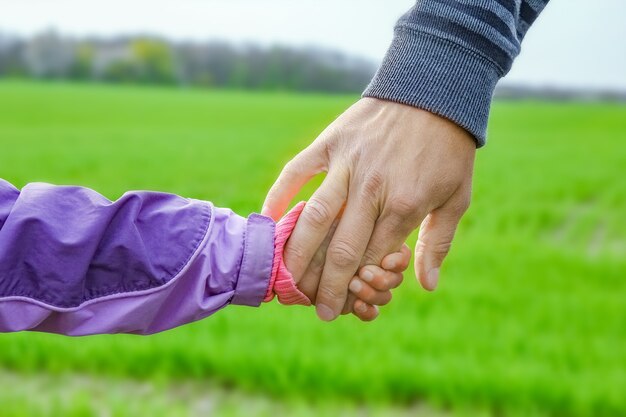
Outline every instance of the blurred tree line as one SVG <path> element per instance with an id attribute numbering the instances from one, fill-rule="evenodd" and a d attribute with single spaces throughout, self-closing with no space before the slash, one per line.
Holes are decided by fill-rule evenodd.
<path id="1" fill-rule="evenodd" d="M 299 49 L 279 46 L 265 48 L 252 45 L 233 45 L 226 42 L 213 41 L 205 42 L 173 42 L 160 38 L 148 36 L 128 36 L 108 39 L 96 38 L 77 39 L 49 31 L 27 39 L 0 34 L 0 77 L 24 77 L 42 79 L 55 79 L 169 85 L 252 89 L 339 92 L 361 92 L 376 71 L 374 65 L 366 60 L 349 57 L 335 52 L 312 48 Z"/>

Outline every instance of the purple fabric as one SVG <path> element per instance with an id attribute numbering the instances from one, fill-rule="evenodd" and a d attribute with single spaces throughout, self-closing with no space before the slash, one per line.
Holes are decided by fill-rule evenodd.
<path id="1" fill-rule="evenodd" d="M 227 209 L 216 208 L 209 203 L 162 193 L 146 192 L 129 192 L 113 203 L 91 190 L 78 187 L 60 187 L 44 184 L 29 184 L 20 192 L 8 183 L 0 179 L 0 331 L 32 330 L 77 335 L 104 333 L 154 333 L 204 318 L 230 303 L 259 306 L 269 283 L 273 258 L 274 221 L 256 214 L 246 220 Z"/>

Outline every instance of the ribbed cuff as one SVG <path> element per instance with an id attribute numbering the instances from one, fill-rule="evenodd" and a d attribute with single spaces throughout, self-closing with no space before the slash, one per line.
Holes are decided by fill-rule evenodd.
<path id="1" fill-rule="evenodd" d="M 300 202 L 286 215 L 279 221 L 276 227 L 274 258 L 272 269 L 272 275 L 268 289 L 263 302 L 268 302 L 272 300 L 276 294 L 280 303 L 284 305 L 301 305 L 310 306 L 311 302 L 307 296 L 298 289 L 292 275 L 288 270 L 284 262 L 283 253 L 284 247 L 294 228 L 299 217 L 305 206 L 305 202 Z"/>
<path id="2" fill-rule="evenodd" d="M 483 146 L 486 141 L 486 131 L 491 101 L 496 84 L 501 74 L 495 65 L 483 57 L 451 41 L 428 34 L 397 26 L 393 41 L 381 66 L 363 94 L 364 97 L 372 97 L 406 104 L 423 109 L 447 118 L 465 129 L 475 137 L 478 147 Z"/>

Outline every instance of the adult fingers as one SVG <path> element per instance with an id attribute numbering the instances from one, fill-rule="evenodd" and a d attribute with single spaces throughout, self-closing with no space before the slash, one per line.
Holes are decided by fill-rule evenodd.
<path id="1" fill-rule="evenodd" d="M 360 198 L 355 194 L 353 198 L 349 199 L 343 215 L 329 246 L 316 300 L 317 304 L 316 308 L 318 316 L 323 320 L 328 321 L 332 320 L 340 314 L 347 298 L 349 282 L 356 273 L 367 247 L 375 222 L 377 214 L 370 202 Z"/>
<path id="2" fill-rule="evenodd" d="M 339 220 L 335 219 L 331 225 L 330 229 L 314 256 L 304 274 L 297 284 L 298 288 L 311 300 L 312 304 L 316 305 L 316 296 L 326 257 L 326 253 L 331 240 L 337 227 Z"/>
<path id="3" fill-rule="evenodd" d="M 430 213 L 423 222 L 420 229 L 418 242 L 415 251 L 415 273 L 423 288 L 430 291 L 435 290 L 439 281 L 440 268 L 449 251 L 458 225 L 469 204 L 469 195 L 460 189 L 441 207 Z"/>
<path id="4" fill-rule="evenodd" d="M 319 248 L 330 233 L 331 229 L 345 202 L 348 190 L 348 173 L 340 169 L 331 169 L 321 185 L 314 193 L 305 206 L 287 243 L 284 255 L 286 265 L 297 283 L 302 278 Z M 321 272 L 315 277 L 319 280 Z"/>
<path id="5" fill-rule="evenodd" d="M 353 293 L 349 292 L 348 293 L 347 298 L 345 303 L 341 312 L 342 315 L 349 314 L 353 312 L 354 312 L 354 305 L 357 300 L 357 298 Z"/>
<path id="6" fill-rule="evenodd" d="M 408 198 L 406 201 L 390 200 L 382 214 L 377 221 L 366 251 L 363 264 L 381 265 L 383 258 L 392 253 L 398 252 L 402 252 L 404 242 L 411 232 L 415 230 L 425 215 L 423 205 L 418 202 L 413 203 Z"/>
<path id="7" fill-rule="evenodd" d="M 270 189 L 263 205 L 262 214 L 270 217 L 277 221 L 281 218 L 292 200 L 300 190 L 312 177 L 326 169 L 327 163 L 325 153 L 321 147 L 314 143 L 294 157 L 292 160 L 287 163 Z"/>

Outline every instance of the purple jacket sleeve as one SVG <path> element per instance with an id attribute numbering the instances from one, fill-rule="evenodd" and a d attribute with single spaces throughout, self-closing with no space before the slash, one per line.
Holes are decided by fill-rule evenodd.
<path id="1" fill-rule="evenodd" d="M 26 186 L 20 191 L 0 178 L 0 332 L 30 330 L 77 336 L 102 333 L 124 333 L 151 334 L 204 318 L 229 304 L 259 306 L 264 297 L 269 283 L 273 260 L 275 224 L 270 218 L 254 214 L 247 219 L 203 201 L 187 199 L 169 194 L 150 192 L 129 192 L 113 203 L 90 189 L 34 183 Z"/>

